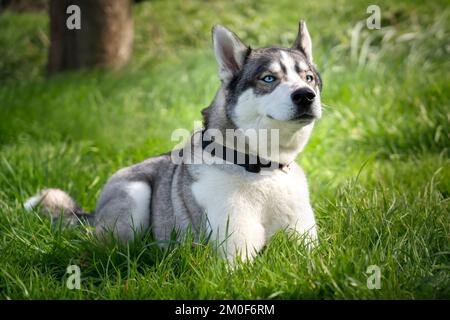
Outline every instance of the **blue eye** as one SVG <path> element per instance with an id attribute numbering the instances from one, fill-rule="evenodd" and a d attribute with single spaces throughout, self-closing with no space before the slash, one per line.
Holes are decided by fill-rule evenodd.
<path id="1" fill-rule="evenodd" d="M 270 83 L 274 82 L 276 78 L 275 77 L 271 75 L 268 75 L 264 77 L 263 76 L 262 81 L 263 81 L 267 83 Z"/>

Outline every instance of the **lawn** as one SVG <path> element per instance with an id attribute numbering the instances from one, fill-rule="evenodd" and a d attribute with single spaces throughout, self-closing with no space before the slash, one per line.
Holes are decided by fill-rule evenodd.
<path id="1" fill-rule="evenodd" d="M 147 1 L 134 5 L 135 33 L 134 57 L 129 66 L 118 72 L 99 70 L 64 73 L 47 79 L 44 72 L 48 43 L 48 18 L 45 13 L 0 13 L 0 299 L 359 299 L 450 299 L 450 216 L 449 211 L 450 181 L 450 149 L 449 8 L 445 1 L 422 2 L 418 1 L 378 1 L 382 16 L 382 29 L 369 31 L 365 26 L 367 1 L 241 1 L 201 2 L 185 1 Z M 126 247 L 113 243 L 106 249 L 97 243 L 89 227 L 64 228 L 44 218 L 26 212 L 21 206 L 25 199 L 45 187 L 57 187 L 68 191 L 84 209 L 93 210 L 102 185 L 116 170 L 172 148 L 171 133 L 177 128 L 193 129 L 193 122 L 200 119 L 200 110 L 210 103 L 219 84 L 210 41 L 210 27 L 215 23 L 225 24 L 254 47 L 274 44 L 290 46 L 296 34 L 297 23 L 300 18 L 306 19 L 313 41 L 314 58 L 323 78 L 324 117 L 319 121 L 306 148 L 297 160 L 306 172 L 318 225 L 320 244 L 312 251 L 306 251 L 283 233 L 278 234 L 252 264 L 243 264 L 232 273 L 207 242 L 192 248 L 189 239 L 160 250 L 149 234 Z M 66 267 L 74 264 L 80 267 L 82 278 L 80 291 L 66 288 Z M 369 289 L 367 267 L 377 265 L 381 272 L 381 289 Z"/>

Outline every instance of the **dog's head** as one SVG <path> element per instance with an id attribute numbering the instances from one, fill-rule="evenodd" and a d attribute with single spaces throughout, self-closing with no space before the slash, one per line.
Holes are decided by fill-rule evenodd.
<path id="1" fill-rule="evenodd" d="M 320 93 L 322 85 L 321 79 L 313 63 L 311 39 L 305 23 L 300 21 L 297 38 L 291 48 L 283 48 L 275 47 L 252 49 L 246 45 L 233 33 L 224 27 L 217 24 L 213 29 L 213 41 L 215 54 L 219 67 L 219 75 L 222 82 L 220 98 L 225 105 L 226 115 L 235 127 L 245 129 L 273 128 L 294 130 L 308 125 L 321 117 L 321 108 Z"/>

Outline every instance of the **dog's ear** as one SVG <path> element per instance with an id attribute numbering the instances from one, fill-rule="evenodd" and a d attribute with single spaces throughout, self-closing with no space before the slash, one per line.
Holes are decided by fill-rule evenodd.
<path id="1" fill-rule="evenodd" d="M 301 20 L 299 24 L 298 34 L 293 46 L 292 47 L 293 49 L 298 50 L 303 52 L 308 60 L 312 63 L 312 43 L 310 35 L 306 25 L 305 21 Z"/>
<path id="2" fill-rule="evenodd" d="M 226 28 L 220 25 L 215 25 L 212 30 L 213 43 L 216 59 L 219 65 L 219 76 L 222 81 L 228 81 L 242 69 L 246 56 L 250 53 L 250 48 L 245 45 L 235 34 Z"/>

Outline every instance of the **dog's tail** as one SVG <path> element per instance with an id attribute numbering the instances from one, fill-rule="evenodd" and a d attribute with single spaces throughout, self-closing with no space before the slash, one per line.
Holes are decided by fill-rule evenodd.
<path id="1" fill-rule="evenodd" d="M 88 222 L 89 224 L 93 224 L 94 214 L 90 214 L 84 211 L 76 205 L 75 201 L 65 192 L 59 189 L 44 189 L 36 195 L 28 199 L 24 204 L 24 208 L 28 211 L 35 211 L 40 214 L 51 217 L 52 219 L 57 221 L 61 217 L 64 225 L 74 225 L 84 221 Z"/>

